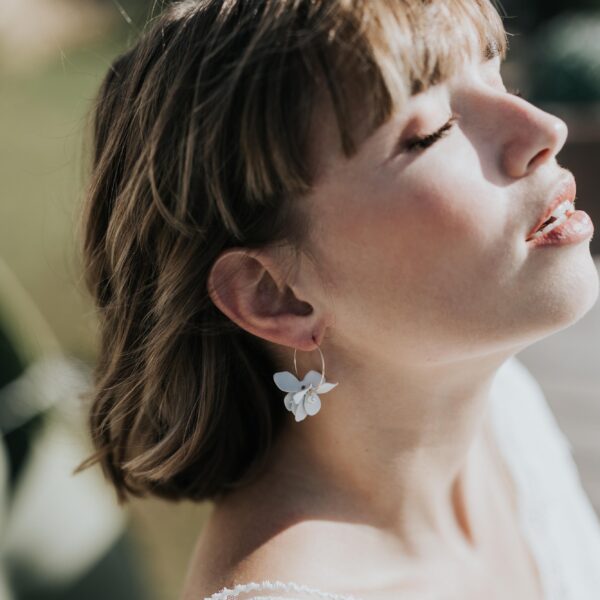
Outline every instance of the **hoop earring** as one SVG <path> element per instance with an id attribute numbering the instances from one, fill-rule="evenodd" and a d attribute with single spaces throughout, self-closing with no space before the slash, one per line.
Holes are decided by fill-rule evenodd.
<path id="1" fill-rule="evenodd" d="M 273 378 L 275 383 L 280 390 L 287 392 L 284 398 L 284 404 L 287 410 L 293 413 L 296 422 L 302 421 L 308 416 L 313 416 L 319 412 L 321 405 L 319 394 L 326 393 L 339 384 L 325 381 L 325 363 L 322 351 L 317 344 L 321 358 L 322 366 L 322 372 L 311 370 L 307 372 L 301 382 L 297 377 L 298 373 L 296 359 L 297 348 L 294 348 L 294 368 L 297 376 L 287 371 L 273 373 Z"/>

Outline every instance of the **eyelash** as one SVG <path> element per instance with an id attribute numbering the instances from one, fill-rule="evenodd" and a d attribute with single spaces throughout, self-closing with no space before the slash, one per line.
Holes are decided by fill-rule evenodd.
<path id="1" fill-rule="evenodd" d="M 456 119 L 453 117 L 439 129 L 431 134 L 422 137 L 416 136 L 408 140 L 405 144 L 405 151 L 412 152 L 427 148 L 446 135 L 450 131 Z M 513 89 L 508 89 L 507 92 L 521 98 L 525 98 L 518 88 Z"/>
<path id="2" fill-rule="evenodd" d="M 413 152 L 417 150 L 424 149 L 432 145 L 447 134 L 450 130 L 455 122 L 455 118 L 453 117 L 439 129 L 431 134 L 422 137 L 416 136 L 406 141 L 405 146 L 405 150 L 409 152 Z"/>

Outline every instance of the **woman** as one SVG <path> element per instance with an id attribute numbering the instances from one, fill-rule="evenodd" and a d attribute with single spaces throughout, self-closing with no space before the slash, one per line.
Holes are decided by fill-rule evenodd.
<path id="1" fill-rule="evenodd" d="M 581 319 L 598 298 L 598 277 L 588 248 L 593 227 L 586 213 L 573 211 L 574 180 L 555 160 L 567 134 L 565 123 L 506 90 L 498 70 L 507 45 L 501 20 L 488 0 L 263 0 L 196 0 L 170 5 L 132 49 L 117 59 L 104 80 L 95 110 L 93 172 L 82 221 L 86 281 L 98 304 L 102 335 L 90 424 L 98 460 L 124 502 L 129 494 L 214 501 L 215 508 L 200 534 L 184 586 L 183 598 L 270 597 L 391 598 L 591 598 L 600 592 L 594 580 L 599 556 L 569 574 L 555 569 L 540 534 L 566 518 L 520 520 L 533 495 L 521 496 L 528 479 L 542 487 L 543 459 L 553 458 L 553 482 L 575 491 L 566 511 L 578 511 L 576 535 L 591 531 L 581 552 L 600 548 L 600 529 L 572 471 L 572 460 L 535 383 L 513 356 L 526 346 Z M 515 434 L 522 419 L 513 410 L 534 416 L 522 425 L 548 442 L 543 448 Z M 551 232 L 536 233 L 560 204 Z M 531 474 L 510 466 L 540 464 Z M 538 538 L 526 535 L 537 521 Z M 257 585 L 273 578 L 284 583 Z"/>

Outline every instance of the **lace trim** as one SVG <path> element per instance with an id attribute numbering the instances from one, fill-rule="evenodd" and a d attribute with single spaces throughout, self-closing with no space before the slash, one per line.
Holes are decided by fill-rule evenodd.
<path id="1" fill-rule="evenodd" d="M 267 596 L 253 596 L 248 600 L 294 600 L 292 597 L 288 596 L 273 596 L 269 595 Z"/>
<path id="2" fill-rule="evenodd" d="M 244 593 L 266 588 L 266 589 L 300 593 L 331 600 L 361 600 L 360 598 L 350 595 L 342 595 L 329 592 L 325 592 L 311 587 L 293 582 L 284 583 L 286 582 L 265 580 L 261 582 L 251 582 L 237 585 L 233 588 L 229 588 L 225 587 L 210 596 L 204 598 L 204 600 L 224 600 L 228 598 L 232 598 Z M 282 600 L 282 596 L 259 596 L 249 599 L 254 600 L 260 598 L 268 598 L 268 600 Z M 283 598 L 283 600 L 291 600 L 288 598 Z"/>
<path id="3" fill-rule="evenodd" d="M 274 596 L 270 595 L 266 596 L 261 595 L 259 596 L 254 596 L 254 595 L 248 600 L 295 600 L 289 596 Z"/>

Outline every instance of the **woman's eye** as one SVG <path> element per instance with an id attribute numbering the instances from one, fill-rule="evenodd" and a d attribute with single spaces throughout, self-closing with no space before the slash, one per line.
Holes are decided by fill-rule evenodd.
<path id="1" fill-rule="evenodd" d="M 407 140 L 404 144 L 404 150 L 408 152 L 412 152 L 426 148 L 432 145 L 447 134 L 453 126 L 455 119 L 452 118 L 439 129 L 431 134 L 424 136 L 416 136 Z"/>

